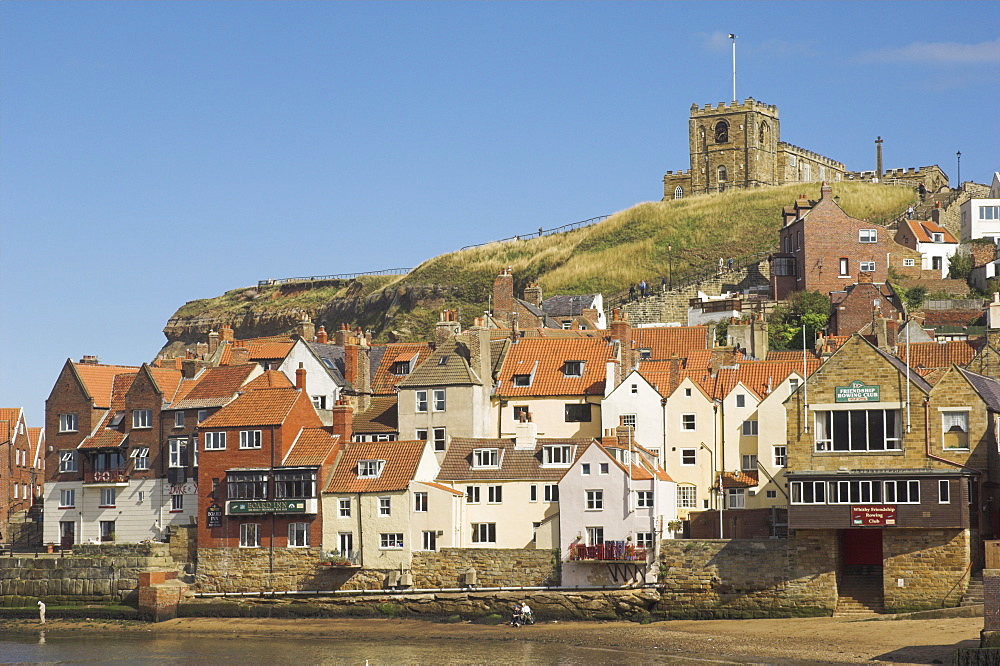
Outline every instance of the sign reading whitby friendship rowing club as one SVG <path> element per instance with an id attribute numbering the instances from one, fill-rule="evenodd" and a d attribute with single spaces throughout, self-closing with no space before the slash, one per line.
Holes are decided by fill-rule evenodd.
<path id="1" fill-rule="evenodd" d="M 848 386 L 841 386 L 835 387 L 835 402 L 876 402 L 880 401 L 880 385 L 867 385 L 862 381 L 856 380 L 851 382 Z"/>

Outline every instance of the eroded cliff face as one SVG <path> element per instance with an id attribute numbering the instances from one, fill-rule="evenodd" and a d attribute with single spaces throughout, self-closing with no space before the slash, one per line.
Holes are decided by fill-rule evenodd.
<path id="1" fill-rule="evenodd" d="M 209 332 L 226 325 L 233 327 L 235 338 L 242 339 L 295 333 L 299 322 L 307 315 L 317 327 L 323 325 L 331 333 L 342 324 L 370 329 L 375 336 L 390 332 L 399 340 L 422 339 L 430 333 L 417 317 L 407 316 L 415 311 L 443 309 L 449 300 L 460 297 L 460 288 L 447 285 L 417 286 L 393 286 L 365 295 L 360 287 L 349 286 L 345 294 L 311 306 L 284 304 L 308 289 L 317 289 L 325 285 L 315 283 L 296 283 L 281 286 L 266 297 L 255 297 L 246 290 L 234 298 L 239 300 L 221 312 L 204 311 L 191 313 L 191 303 L 183 307 L 185 314 L 171 316 L 163 330 L 167 340 L 159 356 L 178 356 L 198 343 L 207 341 Z"/>

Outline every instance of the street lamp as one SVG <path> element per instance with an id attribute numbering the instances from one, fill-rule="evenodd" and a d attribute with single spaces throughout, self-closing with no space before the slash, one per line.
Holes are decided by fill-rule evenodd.
<path id="1" fill-rule="evenodd" d="M 962 185 L 961 176 L 960 166 L 961 152 L 957 150 L 956 154 L 957 162 L 957 185 L 958 185 L 957 189 L 961 190 Z"/>
<path id="2" fill-rule="evenodd" d="M 668 277 L 669 285 L 668 289 L 672 291 L 672 244 L 668 244 Z"/>

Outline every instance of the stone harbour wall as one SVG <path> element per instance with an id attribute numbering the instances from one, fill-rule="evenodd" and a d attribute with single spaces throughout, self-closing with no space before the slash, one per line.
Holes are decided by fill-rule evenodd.
<path id="1" fill-rule="evenodd" d="M 893 531 L 892 538 L 883 539 L 884 559 L 883 573 L 884 605 L 886 612 L 905 612 L 954 606 L 959 604 L 969 582 L 970 534 L 968 529 L 901 529 Z"/>
<path id="2" fill-rule="evenodd" d="M 169 555 L 167 544 L 154 543 L 148 544 L 98 545 L 81 545 L 74 547 L 73 555 L 58 557 L 0 557 L 0 604 L 24 605 L 24 598 L 39 599 L 47 602 L 72 601 L 117 601 L 135 598 L 140 573 L 152 570 L 175 570 L 175 563 Z"/>
<path id="3" fill-rule="evenodd" d="M 803 531 L 795 540 L 754 539 L 750 540 L 670 540 L 662 542 L 659 564 L 662 597 L 657 609 L 672 617 L 753 617 L 769 615 L 831 615 L 836 607 L 836 549 L 826 542 L 835 538 L 827 533 Z"/>
<path id="4" fill-rule="evenodd" d="M 560 569 L 559 550 L 533 549 L 484 549 L 444 548 L 437 552 L 414 552 L 412 562 L 413 587 L 418 588 L 452 588 L 461 586 L 461 576 L 472 567 L 476 570 L 478 587 L 513 587 L 558 586 L 560 582 Z"/>
<path id="5" fill-rule="evenodd" d="M 320 548 L 199 548 L 195 590 L 201 592 L 253 593 L 257 592 L 286 591 L 377 590 L 384 589 L 388 571 L 324 565 Z"/>

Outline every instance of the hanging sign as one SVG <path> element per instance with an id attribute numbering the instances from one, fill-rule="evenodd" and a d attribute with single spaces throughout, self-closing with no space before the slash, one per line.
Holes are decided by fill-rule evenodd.
<path id="1" fill-rule="evenodd" d="M 887 506 L 857 506 L 851 505 L 852 525 L 858 527 L 896 526 L 896 507 L 891 505 Z"/>
<path id="2" fill-rule="evenodd" d="M 221 506 L 214 504 L 207 508 L 206 513 L 206 522 L 208 528 L 221 527 L 222 523 L 223 510 Z"/>
<path id="3" fill-rule="evenodd" d="M 835 402 L 876 402 L 880 401 L 880 385 L 867 385 L 862 381 L 856 380 L 851 382 L 848 386 L 842 386 L 835 387 Z"/>

